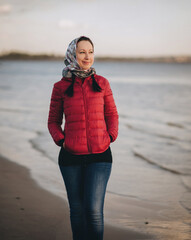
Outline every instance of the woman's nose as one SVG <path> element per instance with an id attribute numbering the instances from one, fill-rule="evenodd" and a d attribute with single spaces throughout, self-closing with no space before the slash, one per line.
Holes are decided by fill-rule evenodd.
<path id="1" fill-rule="evenodd" d="M 89 54 L 87 52 L 85 55 L 86 60 L 87 59 L 89 59 Z"/>

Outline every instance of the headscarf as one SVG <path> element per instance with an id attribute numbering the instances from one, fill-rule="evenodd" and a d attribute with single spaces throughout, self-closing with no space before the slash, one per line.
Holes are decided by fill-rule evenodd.
<path id="1" fill-rule="evenodd" d="M 62 74 L 63 77 L 71 78 L 72 77 L 72 73 L 76 76 L 81 78 L 85 78 L 96 73 L 95 69 L 91 67 L 90 69 L 86 70 L 84 70 L 80 69 L 80 67 L 76 59 L 76 49 L 78 40 L 82 37 L 81 35 L 81 37 L 74 39 L 69 45 L 66 52 L 65 57 L 64 64 L 65 62 L 66 67 L 63 69 Z"/>

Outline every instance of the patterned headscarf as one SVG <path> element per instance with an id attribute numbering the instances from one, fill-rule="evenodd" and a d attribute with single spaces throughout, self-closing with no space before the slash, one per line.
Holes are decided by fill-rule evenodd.
<path id="1" fill-rule="evenodd" d="M 89 70 L 84 70 L 80 69 L 80 67 L 76 59 L 76 49 L 78 40 L 82 37 L 80 37 L 75 39 L 69 44 L 69 45 L 67 49 L 64 62 L 66 66 L 63 70 L 62 72 L 62 76 L 65 77 L 70 78 L 72 77 L 72 73 L 76 76 L 80 77 L 81 78 L 85 78 L 96 73 L 95 69 L 91 67 Z"/>

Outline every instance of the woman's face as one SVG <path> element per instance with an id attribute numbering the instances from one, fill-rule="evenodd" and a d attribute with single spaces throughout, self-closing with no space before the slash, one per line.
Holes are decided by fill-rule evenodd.
<path id="1" fill-rule="evenodd" d="M 94 51 L 93 47 L 89 41 L 88 41 L 82 40 L 84 41 L 80 41 L 77 45 L 76 52 L 76 59 L 79 65 L 82 70 L 87 70 L 93 65 L 94 59 Z"/>

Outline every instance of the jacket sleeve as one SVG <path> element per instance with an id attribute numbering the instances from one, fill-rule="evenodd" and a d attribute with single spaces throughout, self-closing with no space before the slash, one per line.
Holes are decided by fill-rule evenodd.
<path id="1" fill-rule="evenodd" d="M 64 140 L 64 135 L 61 127 L 63 119 L 63 102 L 61 92 L 61 90 L 57 84 L 54 84 L 54 85 L 51 97 L 49 113 L 48 120 L 48 128 L 51 135 L 55 143 L 59 146 L 61 141 L 59 140 Z"/>
<path id="2" fill-rule="evenodd" d="M 118 114 L 117 110 L 113 96 L 112 89 L 111 91 L 110 85 L 107 79 L 106 82 L 105 92 L 104 99 L 104 107 L 105 119 L 107 127 L 107 130 L 109 134 L 111 137 L 111 142 L 114 142 L 116 139 L 118 135 Z"/>

